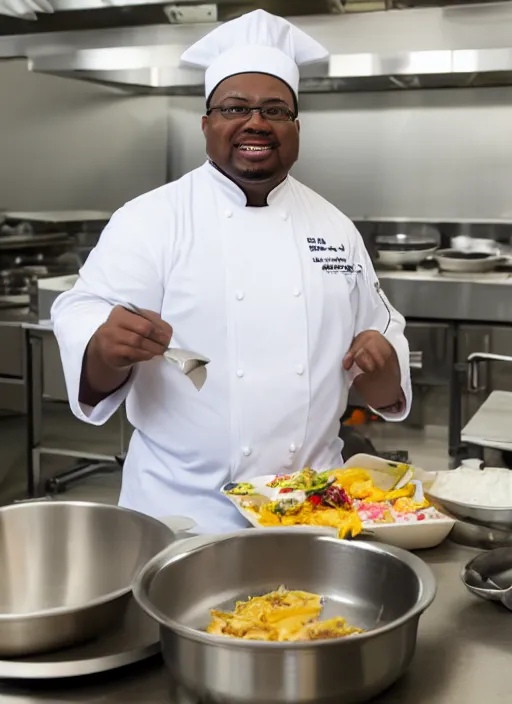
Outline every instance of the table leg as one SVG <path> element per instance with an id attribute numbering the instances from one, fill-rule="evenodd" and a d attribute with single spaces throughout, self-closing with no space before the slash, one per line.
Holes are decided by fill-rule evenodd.
<path id="1" fill-rule="evenodd" d="M 124 403 L 118 412 L 119 414 L 120 429 L 119 427 L 120 433 L 119 441 L 120 443 L 120 457 L 124 456 L 125 450 L 125 423 L 126 415 Z"/>
<path id="2" fill-rule="evenodd" d="M 27 419 L 27 493 L 30 498 L 37 496 L 40 491 L 41 467 L 41 455 L 40 451 L 42 426 L 42 339 L 33 331 L 27 330 L 25 334 L 25 392 Z"/>
<path id="3" fill-rule="evenodd" d="M 459 349 L 459 326 L 455 322 L 450 328 L 451 336 L 451 368 L 449 388 L 449 455 L 457 466 L 461 449 L 462 409 L 462 390 L 461 377 L 462 369 L 458 359 Z"/>

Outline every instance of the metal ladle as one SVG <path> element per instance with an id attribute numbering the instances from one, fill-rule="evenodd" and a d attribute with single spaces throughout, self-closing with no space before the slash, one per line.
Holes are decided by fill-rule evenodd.
<path id="1" fill-rule="evenodd" d="M 163 354 L 164 359 L 169 363 L 176 367 L 179 371 L 187 376 L 192 382 L 197 390 L 201 389 L 206 381 L 207 375 L 206 365 L 210 362 L 210 359 L 195 352 L 178 348 L 169 347 Z M 149 321 L 153 322 L 142 310 L 133 304 L 129 303 L 119 304 L 128 311 Z"/>
<path id="2" fill-rule="evenodd" d="M 511 571 L 512 567 L 511 550 L 505 547 L 492 550 L 481 554 L 474 558 L 462 569 L 462 580 L 469 591 L 484 599 L 500 602 L 510 610 L 512 610 L 512 590 Z"/>

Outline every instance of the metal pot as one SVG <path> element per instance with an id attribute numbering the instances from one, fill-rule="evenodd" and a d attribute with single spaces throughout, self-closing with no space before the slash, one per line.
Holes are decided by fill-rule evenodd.
<path id="1" fill-rule="evenodd" d="M 344 541 L 295 529 L 245 530 L 189 550 L 184 544 L 182 554 L 167 549 L 144 567 L 134 584 L 134 596 L 145 611 L 160 623 L 163 655 L 172 680 L 189 695 L 224 704 L 349 704 L 367 701 L 391 685 L 409 666 L 415 650 L 419 618 L 435 597 L 435 581 L 430 569 L 416 556 L 399 549 L 363 541 Z M 210 620 L 210 608 L 229 609 L 240 599 L 274 590 L 282 584 L 291 589 L 305 589 L 325 596 L 324 617 L 344 616 L 349 623 L 367 629 L 366 633 L 336 640 L 290 643 L 248 641 L 210 635 L 203 631 Z"/>
<path id="2" fill-rule="evenodd" d="M 453 249 L 445 249 L 436 251 L 434 257 L 438 264 L 440 270 L 452 273 L 486 273 L 494 270 L 499 264 L 504 263 L 505 258 L 488 252 L 464 251 Z"/>
<path id="3" fill-rule="evenodd" d="M 81 502 L 59 501 L 31 501 L 0 508 L 0 656 L 13 657 L 52 650 L 95 637 L 121 620 L 130 600 L 131 585 L 140 568 L 155 555 L 173 542 L 175 533 L 161 522 L 141 514 L 114 506 Z"/>

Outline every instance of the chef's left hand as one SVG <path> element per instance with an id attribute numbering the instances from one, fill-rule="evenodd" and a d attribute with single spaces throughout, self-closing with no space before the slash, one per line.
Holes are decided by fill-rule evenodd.
<path id="1" fill-rule="evenodd" d="M 396 353 L 393 347 L 383 335 L 377 331 L 372 330 L 368 330 L 360 333 L 355 337 L 349 350 L 343 360 L 343 368 L 348 371 L 356 364 L 362 372 L 370 374 L 383 369 L 393 356 L 396 360 Z"/>

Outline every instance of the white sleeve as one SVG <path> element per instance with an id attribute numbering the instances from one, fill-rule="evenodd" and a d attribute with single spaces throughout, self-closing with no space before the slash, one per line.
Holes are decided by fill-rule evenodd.
<path id="1" fill-rule="evenodd" d="M 136 375 L 136 369 L 126 384 L 93 408 L 79 403 L 79 391 L 83 357 L 89 341 L 98 328 L 106 321 L 115 304 L 128 302 L 160 313 L 162 305 L 167 257 L 160 242 L 167 240 L 150 214 L 144 219 L 133 201 L 116 212 L 102 233 L 98 243 L 79 272 L 79 278 L 73 289 L 60 295 L 52 307 L 51 315 L 54 332 L 59 345 L 71 410 L 79 419 L 95 425 L 102 425 L 113 415 L 126 398 Z"/>
<path id="2" fill-rule="evenodd" d="M 398 404 L 396 408 L 385 411 L 373 409 L 377 414 L 389 421 L 402 421 L 409 415 L 412 401 L 412 393 L 410 371 L 410 358 L 408 342 L 404 334 L 405 326 L 405 319 L 390 303 L 382 291 L 372 263 L 360 234 L 354 226 L 355 245 L 354 250 L 354 264 L 358 272 L 356 276 L 356 284 L 352 293 L 351 301 L 355 315 L 355 335 L 367 330 L 375 330 L 381 333 L 390 343 L 396 351 L 400 369 L 403 398 L 403 402 Z"/>

